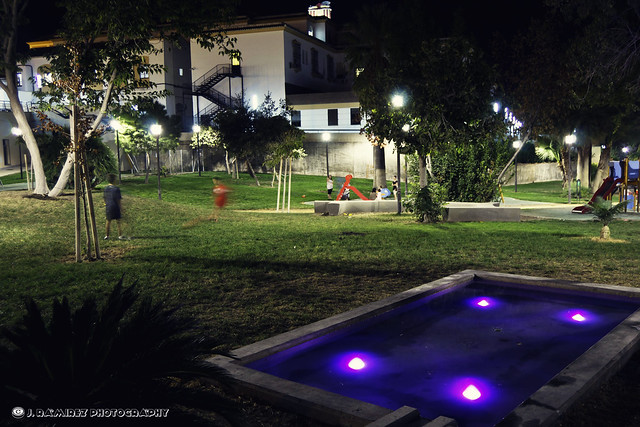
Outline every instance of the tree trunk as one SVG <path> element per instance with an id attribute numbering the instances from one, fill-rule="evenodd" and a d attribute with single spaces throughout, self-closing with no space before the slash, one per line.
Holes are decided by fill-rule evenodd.
<path id="1" fill-rule="evenodd" d="M 95 250 L 96 259 L 101 259 L 101 251 L 100 251 L 95 212 L 91 189 L 91 179 L 89 172 L 85 145 L 82 143 L 80 155 L 81 155 L 82 169 L 84 180 L 89 218 L 89 222 L 87 232 L 88 235 L 90 232 L 93 239 Z M 90 246 L 86 251 L 90 252 Z"/>
<path id="2" fill-rule="evenodd" d="M 569 148 L 563 147 L 561 155 L 563 178 L 562 184 L 563 188 L 567 188 L 571 181 L 571 177 L 568 175 L 570 171 L 570 157 Z"/>
<path id="3" fill-rule="evenodd" d="M 576 174 L 576 178 L 581 181 L 582 186 L 586 188 L 590 186 L 590 175 L 591 153 L 591 143 L 588 141 L 586 145 L 577 147 L 577 157 Z"/>
<path id="4" fill-rule="evenodd" d="M 80 169 L 78 163 L 78 136 L 77 121 L 78 109 L 76 105 L 72 105 L 70 117 L 70 137 L 72 145 L 72 151 L 74 158 L 73 166 L 74 174 L 74 201 L 75 223 L 75 259 L 77 263 L 82 262 L 81 245 L 81 228 L 80 205 Z"/>
<path id="5" fill-rule="evenodd" d="M 426 159 L 423 155 L 418 155 L 419 163 L 419 184 L 420 188 L 425 188 L 423 187 L 427 186 Z"/>
<path id="6" fill-rule="evenodd" d="M 373 147 L 374 177 L 374 188 L 382 187 L 387 188 L 386 179 L 386 171 L 385 158 L 384 147 L 375 145 Z"/>
<path id="7" fill-rule="evenodd" d="M 145 179 L 145 184 L 148 184 L 149 182 L 149 162 L 148 153 L 149 152 L 145 151 L 144 158 Z"/>
<path id="8" fill-rule="evenodd" d="M 225 162 L 226 170 L 228 175 L 232 175 L 232 171 L 230 167 L 229 161 L 228 152 L 229 151 L 225 150 Z"/>
<path id="9" fill-rule="evenodd" d="M 248 171 L 251 177 L 253 177 L 255 181 L 257 186 L 261 186 L 260 185 L 257 175 L 255 173 L 249 160 L 245 160 L 245 162 L 247 166 Z"/>
<path id="10" fill-rule="evenodd" d="M 88 216 L 88 201 L 87 197 L 88 191 L 83 179 L 81 179 L 82 198 L 84 218 L 86 237 L 86 251 L 87 259 L 92 260 L 92 239 L 90 230 L 91 230 L 90 224 Z"/>
<path id="11" fill-rule="evenodd" d="M 60 195 L 68 183 L 72 168 L 74 164 L 74 157 L 71 151 L 67 156 L 67 158 L 64 164 L 59 177 L 54 187 L 49 194 L 50 197 L 56 197 Z"/>
<path id="12" fill-rule="evenodd" d="M 593 183 L 593 190 L 599 188 L 602 183 L 609 175 L 609 164 L 611 157 L 611 145 L 610 141 L 606 141 L 604 147 L 601 152 L 600 159 L 598 165 L 598 169 L 595 177 Z"/>
<path id="13" fill-rule="evenodd" d="M 1 85 L 9 99 L 11 111 L 22 133 L 22 137 L 30 154 L 32 167 L 35 175 L 35 184 L 33 194 L 48 195 L 49 191 L 43 166 L 39 150 L 32 130 L 29 124 L 25 113 L 22 107 L 15 82 L 15 71 L 5 68 L 5 77 L 7 81 L 7 85 Z"/>

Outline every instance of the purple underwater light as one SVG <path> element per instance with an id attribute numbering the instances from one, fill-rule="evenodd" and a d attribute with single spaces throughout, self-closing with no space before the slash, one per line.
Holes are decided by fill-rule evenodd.
<path id="1" fill-rule="evenodd" d="M 359 357 L 353 357 L 348 363 L 348 367 L 354 370 L 358 371 L 364 369 L 366 366 L 365 362 Z"/>

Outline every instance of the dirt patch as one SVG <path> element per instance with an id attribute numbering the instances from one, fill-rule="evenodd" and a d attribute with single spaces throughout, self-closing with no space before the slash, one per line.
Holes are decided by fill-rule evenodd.
<path id="1" fill-rule="evenodd" d="M 613 239 L 611 238 L 607 239 L 603 239 L 599 237 L 590 237 L 590 240 L 593 241 L 603 243 L 625 243 L 625 244 L 629 243 L 629 241 L 618 239 Z"/>
<path id="2" fill-rule="evenodd" d="M 95 257 L 89 260 L 83 252 L 82 262 L 94 262 L 98 261 L 107 262 L 112 262 L 118 259 L 123 257 L 127 252 L 131 251 L 135 247 L 131 246 L 116 247 L 100 248 L 101 255 L 101 259 L 95 259 Z M 75 254 L 72 253 L 62 258 L 62 263 L 76 263 Z"/>

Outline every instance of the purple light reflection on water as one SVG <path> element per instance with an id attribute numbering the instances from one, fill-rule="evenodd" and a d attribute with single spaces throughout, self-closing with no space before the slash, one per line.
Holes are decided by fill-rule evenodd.
<path id="1" fill-rule="evenodd" d="M 561 319 L 568 322 L 576 324 L 586 324 L 593 323 L 598 321 L 598 317 L 593 313 L 587 310 L 581 309 L 571 309 L 564 312 L 560 315 Z"/>
<path id="2" fill-rule="evenodd" d="M 495 308 L 499 305 L 497 300 L 492 298 L 486 297 L 477 297 L 470 300 L 469 305 L 474 308 L 486 309 L 490 309 Z"/>
<path id="3" fill-rule="evenodd" d="M 452 400 L 473 405 L 486 405 L 492 398 L 493 392 L 492 394 L 493 388 L 489 382 L 481 378 L 475 377 L 463 377 L 454 381 L 448 392 Z"/>
<path id="4" fill-rule="evenodd" d="M 334 360 L 333 364 L 337 372 L 348 374 L 362 375 L 366 372 L 371 373 L 371 371 L 375 371 L 376 365 L 376 357 L 371 354 L 363 352 L 348 352 L 340 355 Z"/>
<path id="5" fill-rule="evenodd" d="M 365 368 L 366 366 L 365 362 L 359 357 L 355 357 L 349 361 L 348 366 L 350 368 L 354 370 L 361 370 Z"/>

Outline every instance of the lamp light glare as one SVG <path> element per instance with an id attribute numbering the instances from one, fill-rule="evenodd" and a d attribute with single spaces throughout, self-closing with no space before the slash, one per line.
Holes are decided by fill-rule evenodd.
<path id="1" fill-rule="evenodd" d="M 493 110 L 496 114 L 497 113 L 500 111 L 500 104 L 498 102 L 494 102 L 493 105 Z"/>
<path id="2" fill-rule="evenodd" d="M 364 361 L 360 358 L 358 357 L 354 357 L 356 358 L 351 359 L 348 364 L 348 367 L 354 370 L 361 370 L 366 367 L 366 365 Z"/>
<path id="3" fill-rule="evenodd" d="M 628 146 L 626 146 L 621 150 L 625 153 L 629 153 L 630 149 Z"/>
<path id="4" fill-rule="evenodd" d="M 575 134 L 571 134 L 566 136 L 565 137 L 565 143 L 570 145 L 576 142 L 577 138 Z"/>
<path id="5" fill-rule="evenodd" d="M 192 129 L 194 133 L 198 133 L 201 132 L 201 126 L 197 124 L 194 124 L 192 128 Z"/>
<path id="6" fill-rule="evenodd" d="M 405 106 L 404 105 L 404 96 L 400 95 L 401 94 L 397 94 L 392 97 L 392 105 L 397 108 Z"/>
<path id="7" fill-rule="evenodd" d="M 478 306 L 485 307 L 489 306 L 491 304 L 485 299 L 483 299 L 477 303 Z"/>
<path id="8" fill-rule="evenodd" d="M 18 127 L 12 127 L 11 129 L 11 133 L 15 136 L 17 137 L 22 136 L 22 132 L 20 128 Z"/>
<path id="9" fill-rule="evenodd" d="M 122 131 L 122 126 L 120 122 L 118 120 L 114 119 L 110 121 L 110 127 L 117 131 Z"/>
<path id="10" fill-rule="evenodd" d="M 405 132 L 409 132 L 410 128 L 411 128 L 410 124 L 404 124 L 402 128 L 403 131 Z"/>
<path id="11" fill-rule="evenodd" d="M 471 384 L 462 392 L 462 394 L 466 399 L 474 401 L 480 398 L 481 396 L 481 392 L 475 386 Z"/>
<path id="12" fill-rule="evenodd" d="M 154 124 L 150 126 L 150 132 L 152 135 L 157 137 L 158 136 L 162 133 L 162 126 L 158 124 Z"/>

